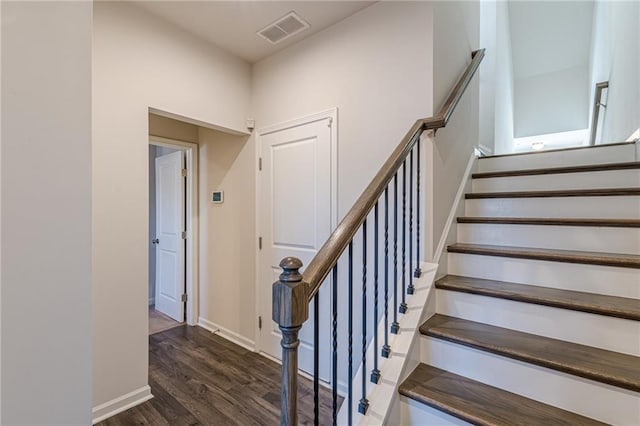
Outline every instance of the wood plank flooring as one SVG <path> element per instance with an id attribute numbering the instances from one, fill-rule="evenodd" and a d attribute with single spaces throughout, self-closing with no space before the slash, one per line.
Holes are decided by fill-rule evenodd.
<path id="1" fill-rule="evenodd" d="M 100 426 L 161 425 L 279 425 L 280 403 L 280 365 L 232 343 L 199 327 L 183 326 L 149 336 L 150 348 L 149 363 L 150 367 L 149 382 L 154 398 L 142 404 L 99 423 Z M 313 424 L 313 382 L 301 377 L 298 391 L 300 424 Z M 320 424 L 331 424 L 331 396 L 329 390 L 321 390 L 320 403 Z"/>
<path id="2" fill-rule="evenodd" d="M 178 326 L 182 324 L 182 323 L 174 320 L 163 313 L 157 310 L 153 306 L 149 306 L 149 335 L 154 334 L 160 332 L 165 331 Z"/>

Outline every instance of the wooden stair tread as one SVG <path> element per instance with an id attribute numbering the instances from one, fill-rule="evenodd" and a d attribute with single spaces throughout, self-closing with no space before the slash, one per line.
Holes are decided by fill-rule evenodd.
<path id="1" fill-rule="evenodd" d="M 522 247 L 456 243 L 447 247 L 449 253 L 459 253 L 529 259 L 572 263 L 589 264 L 618 267 L 636 268 L 640 268 L 640 256 L 630 254 L 610 253 L 549 249 Z"/>
<path id="2" fill-rule="evenodd" d="M 623 196 L 633 196 L 640 195 L 640 188 L 634 187 L 628 188 L 608 188 L 586 189 L 552 190 L 515 191 L 513 192 L 492 192 L 470 193 L 465 194 L 465 199 L 480 199 L 503 198 L 539 198 L 562 197 L 578 197 Z"/>
<path id="3" fill-rule="evenodd" d="M 582 226 L 605 227 L 629 227 L 631 228 L 640 227 L 640 219 L 602 219 L 580 218 L 534 218 L 512 217 L 457 217 L 457 223 L 482 224 L 503 224 L 526 225 L 546 225 L 569 226 Z"/>
<path id="4" fill-rule="evenodd" d="M 479 172 L 471 174 L 473 179 L 494 178 L 503 177 L 527 176 L 549 174 L 561 174 L 572 173 L 589 172 L 636 169 L 640 169 L 640 162 L 627 162 L 625 163 L 610 163 L 589 165 L 542 168 L 514 170 L 487 172 Z"/>
<path id="5" fill-rule="evenodd" d="M 537 365 L 637 392 L 640 392 L 640 357 L 620 353 L 503 328 L 443 315 L 436 314 L 419 327 L 422 334 Z"/>
<path id="6" fill-rule="evenodd" d="M 549 153 L 553 153 L 565 151 L 572 151 L 579 150 L 604 148 L 614 146 L 631 145 L 635 143 L 634 141 L 625 141 L 621 142 L 617 142 L 613 143 L 601 144 L 589 146 L 582 146 L 561 148 L 533 151 L 515 153 L 499 154 L 489 155 L 480 157 L 479 160 L 486 159 L 506 157 L 513 157 L 531 155 L 535 155 Z"/>
<path id="7" fill-rule="evenodd" d="M 438 289 L 468 293 L 522 302 L 561 308 L 621 318 L 633 320 L 640 320 L 640 300 L 636 299 L 611 296 L 522 284 L 453 275 L 448 275 L 436 281 L 435 285 Z"/>
<path id="8" fill-rule="evenodd" d="M 585 417 L 503 390 L 424 364 L 419 364 L 404 382 L 399 387 L 400 394 L 476 425 L 505 425 L 509 424 L 548 425 L 603 425 L 604 423 Z"/>

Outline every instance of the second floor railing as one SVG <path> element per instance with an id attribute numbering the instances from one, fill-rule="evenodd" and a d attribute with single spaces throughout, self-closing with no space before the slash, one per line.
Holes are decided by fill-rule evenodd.
<path id="1" fill-rule="evenodd" d="M 333 284 L 330 297 L 331 324 L 330 341 L 331 384 L 330 399 L 331 422 L 336 425 L 341 396 L 338 391 L 338 317 L 345 314 L 347 335 L 344 350 L 347 354 L 345 399 L 348 425 L 352 424 L 352 410 L 356 393 L 353 387 L 354 368 L 360 368 L 361 378 L 358 411 L 365 415 L 369 407 L 366 390 L 368 380 L 376 384 L 380 379 L 379 363 L 390 356 L 389 334 L 399 334 L 398 315 L 407 312 L 406 296 L 414 292 L 413 280 L 421 276 L 420 264 L 421 250 L 421 154 L 420 141 L 423 131 L 445 127 L 484 57 L 484 48 L 473 52 L 471 61 L 455 85 L 440 111 L 432 117 L 417 120 L 334 231 L 301 274 L 302 262 L 294 257 L 284 258 L 280 264 L 283 270 L 279 280 L 273 284 L 273 318 L 282 332 L 282 360 L 281 425 L 297 425 L 298 347 L 300 343 L 298 333 L 309 316 L 309 304 L 313 304 L 314 353 L 314 424 L 320 424 L 321 395 L 319 374 L 320 342 L 319 322 L 320 290 L 328 276 Z M 346 311 L 339 310 L 339 261 L 346 253 L 346 275 Z M 359 304 L 354 301 L 354 256 L 361 256 L 362 269 L 358 273 L 361 280 Z M 354 317 L 356 308 L 361 316 L 360 344 L 356 344 L 358 362 L 354 362 Z M 359 233 L 361 237 L 357 245 L 362 253 L 355 253 L 354 240 Z M 373 346 L 373 357 L 367 356 L 370 339 Z M 378 331 L 379 320 L 384 324 L 382 336 Z M 373 272 L 369 268 L 369 258 L 373 258 Z M 370 375 L 366 362 L 372 358 Z M 373 233 L 373 242 L 366 240 Z"/>

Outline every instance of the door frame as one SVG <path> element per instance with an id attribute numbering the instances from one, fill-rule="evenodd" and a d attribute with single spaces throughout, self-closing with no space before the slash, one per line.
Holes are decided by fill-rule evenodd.
<path id="1" fill-rule="evenodd" d="M 256 351 L 281 364 L 281 359 L 275 359 L 263 350 L 260 325 L 258 319 L 262 314 L 261 310 L 265 296 L 261 287 L 261 273 L 260 262 L 262 253 L 257 242 L 262 234 L 261 226 L 260 213 L 262 206 L 262 201 L 260 171 L 260 159 L 262 151 L 262 137 L 272 133 L 323 120 L 329 119 L 330 130 L 331 158 L 330 176 L 331 180 L 330 191 L 330 215 L 331 231 L 336 229 L 338 217 L 338 154 L 337 150 L 338 144 L 338 107 L 329 109 L 290 120 L 262 127 L 256 130 L 255 168 L 256 172 L 255 179 L 256 196 L 255 201 L 256 205 L 255 226 L 256 231 L 255 240 L 255 261 L 256 279 L 255 284 L 256 310 L 255 333 Z M 271 313 L 265 313 L 263 322 L 271 321 Z"/>
<path id="2" fill-rule="evenodd" d="M 179 149 L 185 152 L 187 173 L 186 179 L 187 183 L 185 196 L 186 202 L 186 211 L 185 220 L 187 248 L 185 257 L 187 302 L 186 303 L 186 324 L 191 325 L 197 325 L 199 301 L 199 239 L 198 202 L 198 144 L 156 136 L 149 135 L 149 145 Z"/>

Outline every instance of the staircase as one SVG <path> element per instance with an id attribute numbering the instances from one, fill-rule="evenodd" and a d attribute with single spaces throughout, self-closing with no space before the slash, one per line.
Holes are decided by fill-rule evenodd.
<path id="1" fill-rule="evenodd" d="M 636 162 L 636 147 L 630 143 L 480 158 L 477 173 L 472 174 L 472 192 L 465 195 L 465 215 L 457 219 L 457 243 L 448 246 L 447 275 L 436 281 L 436 314 L 421 325 L 421 362 L 400 386 L 403 424 L 473 424 L 586 425 L 597 424 L 640 425 L 640 162 Z"/>

